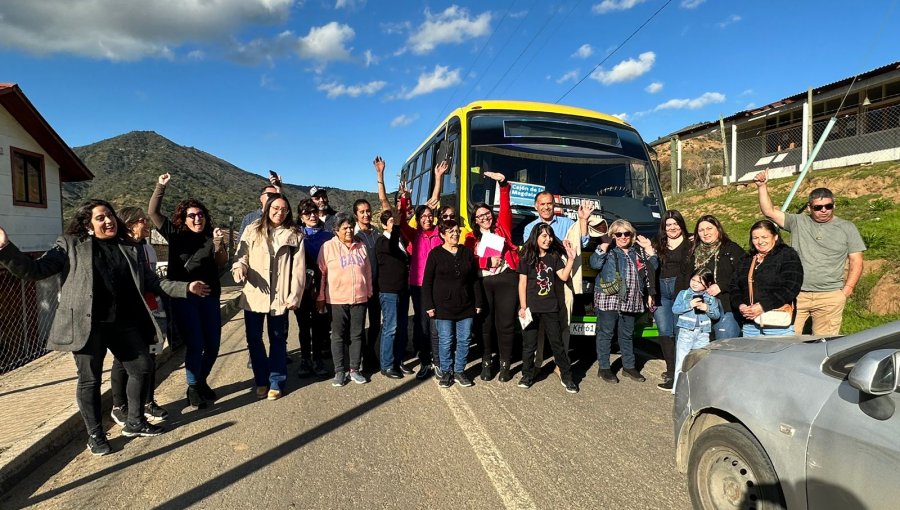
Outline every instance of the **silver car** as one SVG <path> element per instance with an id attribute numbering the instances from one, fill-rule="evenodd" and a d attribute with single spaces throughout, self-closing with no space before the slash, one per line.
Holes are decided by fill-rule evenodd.
<path id="1" fill-rule="evenodd" d="M 810 336 L 792 337 L 739 338 L 720 341 L 688 354 L 678 378 L 674 417 L 677 468 L 687 474 L 690 496 L 695 509 L 753 508 L 868 509 L 900 509 L 900 321 L 848 336 L 832 338 Z"/>

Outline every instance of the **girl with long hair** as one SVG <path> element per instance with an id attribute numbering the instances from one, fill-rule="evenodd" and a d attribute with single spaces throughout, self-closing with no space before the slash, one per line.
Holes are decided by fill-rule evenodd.
<path id="1" fill-rule="evenodd" d="M 730 291 L 732 281 L 736 276 L 737 265 L 746 253 L 739 245 L 730 239 L 718 219 L 712 215 L 703 215 L 698 220 L 695 226 L 692 258 L 694 269 L 705 268 L 712 272 L 716 283 L 712 284 L 708 290 L 709 294 L 720 299 L 722 306 L 722 314 L 718 321 L 713 322 L 713 337 L 717 340 L 741 336 L 741 330 L 733 312 Z"/>

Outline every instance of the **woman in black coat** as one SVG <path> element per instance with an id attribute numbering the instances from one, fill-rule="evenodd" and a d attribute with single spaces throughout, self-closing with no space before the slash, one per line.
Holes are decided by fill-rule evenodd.
<path id="1" fill-rule="evenodd" d="M 722 306 L 722 313 L 720 319 L 713 323 L 713 334 L 715 340 L 737 337 L 741 335 L 741 329 L 732 310 L 729 292 L 732 280 L 735 276 L 737 264 L 747 254 L 742 248 L 728 237 L 718 219 L 710 214 L 699 217 L 694 231 L 693 260 L 695 269 L 704 268 L 708 269 L 713 273 L 715 284 L 711 285 L 708 290 L 709 294 L 720 299 Z"/>
<path id="2" fill-rule="evenodd" d="M 0 263 L 16 277 L 28 280 L 40 280 L 61 273 L 61 286 L 58 306 L 53 319 L 47 349 L 73 353 L 78 376 L 76 400 L 89 436 L 88 447 L 93 455 L 104 455 L 112 451 L 101 426 L 101 407 L 100 390 L 103 361 L 108 348 L 121 361 L 129 377 L 127 385 L 128 415 L 122 434 L 126 436 L 156 436 L 164 430 L 147 422 L 144 416 L 145 380 L 152 366 L 148 348 L 155 335 L 162 336 L 143 297 L 144 292 L 165 293 L 174 297 L 185 297 L 188 291 L 198 292 L 202 282 L 183 283 L 159 280 L 154 272 L 139 261 L 136 247 L 124 239 L 124 229 L 110 204 L 101 200 L 90 200 L 79 207 L 64 234 L 58 238 L 54 247 L 35 260 L 22 253 L 9 239 L 5 231 L 0 227 Z"/>
<path id="3" fill-rule="evenodd" d="M 735 276 L 732 281 L 730 293 L 732 309 L 738 311 L 743 325 L 742 330 L 743 336 L 794 336 L 793 324 L 796 311 L 796 299 L 800 291 L 804 275 L 801 261 L 796 251 L 783 242 L 774 223 L 769 220 L 762 220 L 755 223 L 750 229 L 751 243 L 750 253 L 739 262 Z M 784 308 L 782 310 L 766 315 L 764 313 Z"/>

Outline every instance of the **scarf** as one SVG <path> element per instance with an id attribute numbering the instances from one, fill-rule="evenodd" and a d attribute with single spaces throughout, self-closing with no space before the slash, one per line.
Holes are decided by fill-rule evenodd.
<path id="1" fill-rule="evenodd" d="M 721 240 L 718 240 L 709 244 L 701 242 L 697 244 L 694 259 L 695 263 L 694 264 L 695 269 L 706 267 L 710 260 L 714 259 L 717 261 L 720 248 L 721 248 Z"/>

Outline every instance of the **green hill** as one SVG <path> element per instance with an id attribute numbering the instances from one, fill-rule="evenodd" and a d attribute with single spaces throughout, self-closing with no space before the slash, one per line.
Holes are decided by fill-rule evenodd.
<path id="1" fill-rule="evenodd" d="M 900 262 L 897 258 L 900 249 L 900 162 L 891 162 L 864 166 L 856 166 L 811 172 L 799 189 L 789 209 L 792 213 L 803 207 L 810 190 L 819 187 L 827 187 L 836 194 L 835 214 L 856 224 L 867 246 L 863 277 L 845 309 L 842 333 L 850 333 L 895 320 L 900 319 L 900 305 L 895 297 L 900 290 Z M 721 221 L 729 237 L 746 248 L 749 244 L 749 226 L 763 217 L 759 211 L 755 184 L 743 183 L 683 193 L 666 199 L 667 208 L 680 210 L 688 223 L 688 228 L 693 230 L 696 219 L 703 214 L 713 214 Z M 793 185 L 795 178 L 771 180 L 769 187 L 773 202 L 779 207 Z"/>
<path id="2" fill-rule="evenodd" d="M 83 200 L 94 197 L 106 199 L 118 207 L 130 205 L 146 207 L 159 175 L 168 171 L 173 175 L 163 205 L 163 213 L 170 213 L 178 200 L 189 197 L 198 198 L 208 207 L 217 225 L 227 226 L 229 216 L 233 216 L 236 229 L 245 214 L 258 206 L 259 189 L 268 182 L 266 178 L 243 170 L 217 157 L 192 147 L 181 146 L 151 131 L 135 131 L 89 145 L 73 149 L 95 175 L 92 181 L 76 183 L 66 183 L 63 188 L 64 215 L 69 218 L 75 206 Z M 365 198 L 375 205 L 378 201 L 377 194 L 361 191 L 352 191 L 329 188 L 329 201 L 336 210 L 349 211 L 354 199 Z M 287 184 L 284 190 L 294 206 L 302 199 L 308 198 L 309 186 Z"/>

